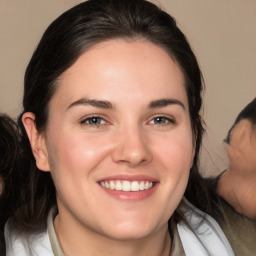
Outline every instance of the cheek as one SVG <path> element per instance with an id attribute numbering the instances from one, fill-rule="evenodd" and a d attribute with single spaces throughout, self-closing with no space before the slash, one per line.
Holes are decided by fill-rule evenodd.
<path id="1" fill-rule="evenodd" d="M 162 208 L 164 217 L 163 220 L 167 221 L 176 209 L 182 198 L 186 189 L 190 171 L 191 165 L 191 159 L 193 159 L 193 150 L 192 137 L 189 132 L 182 134 L 177 133 L 172 136 L 166 137 L 165 139 L 159 140 L 161 147 L 159 146 L 157 157 L 158 157 L 158 163 L 161 163 L 161 171 L 159 172 L 161 176 L 162 186 L 165 195 L 161 195 L 161 203 L 164 207 Z"/>
<path id="2" fill-rule="evenodd" d="M 191 167 L 191 163 L 193 162 L 194 154 L 194 149 L 192 140 L 192 134 L 188 131 L 184 132 L 179 132 L 171 134 L 169 137 L 162 138 L 162 140 L 158 142 L 158 147 L 159 155 L 166 166 L 168 166 L 174 170 L 172 171 L 177 171 L 178 172 L 185 169 L 190 169 Z"/>
<path id="3" fill-rule="evenodd" d="M 161 172 L 164 176 L 164 180 L 166 180 L 166 184 L 170 192 L 170 197 L 172 201 L 173 192 L 178 197 L 176 198 L 182 197 L 186 188 L 190 171 L 193 161 L 194 154 L 194 150 L 192 140 L 192 135 L 188 132 L 185 133 L 178 133 L 162 141 L 162 146 L 159 152 L 158 156 L 159 162 L 161 162 L 163 166 L 163 171 Z"/>
<path id="4" fill-rule="evenodd" d="M 58 197 L 62 202 L 68 205 L 68 201 L 80 202 L 81 195 L 89 194 L 84 191 L 90 189 L 91 184 L 90 180 L 92 180 L 94 171 L 103 160 L 105 158 L 107 149 L 98 145 L 97 140 L 90 139 L 85 136 L 70 136 L 67 134 L 62 133 L 58 138 L 57 136 L 48 144 L 49 160 L 50 170 L 56 189 Z"/>
<path id="5" fill-rule="evenodd" d="M 73 133 L 60 133 L 61 135 L 53 137 L 51 141 L 48 145 L 48 153 L 50 161 L 50 168 L 52 172 L 64 172 L 68 175 L 82 175 L 87 174 L 95 168 L 105 158 L 110 147 L 110 144 L 108 140 L 102 136 L 88 136 L 84 134 L 77 136 Z"/>
<path id="6" fill-rule="evenodd" d="M 188 177 L 190 172 L 192 155 L 193 155 L 192 151 L 192 147 L 191 147 L 186 144 L 185 143 L 183 147 L 180 143 L 177 144 L 176 145 L 174 141 L 173 144 L 169 147 L 169 151 L 164 157 L 167 170 L 167 174 L 169 181 L 173 184 L 174 188 L 175 191 L 177 185 L 177 191 L 179 191 L 183 193 L 187 184 Z"/>

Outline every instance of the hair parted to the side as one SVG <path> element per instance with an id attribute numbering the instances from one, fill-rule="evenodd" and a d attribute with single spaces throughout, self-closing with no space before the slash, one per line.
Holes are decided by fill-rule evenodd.
<path id="1" fill-rule="evenodd" d="M 198 171 L 197 161 L 203 130 L 201 117 L 199 113 L 201 106 L 201 94 L 203 87 L 202 75 L 195 56 L 186 38 L 177 26 L 175 20 L 169 15 L 153 4 L 143 0 L 89 0 L 78 5 L 63 14 L 48 27 L 32 57 L 26 71 L 24 85 L 23 112 L 34 112 L 37 129 L 42 133 L 47 126 L 49 102 L 58 86 L 58 80 L 64 71 L 68 69 L 78 58 L 84 52 L 94 45 L 102 41 L 118 38 L 126 40 L 147 40 L 165 49 L 181 68 L 186 79 L 186 89 L 189 105 L 190 117 L 196 143 L 196 152 L 193 166 L 190 173 L 189 183 L 184 196 L 202 210 L 213 215 L 213 203 L 210 199 L 209 192 Z M 28 178 L 28 185 L 25 192 L 24 205 L 16 213 L 16 222 L 22 225 L 22 229 L 34 229 L 45 225 L 47 214 L 52 205 L 56 204 L 54 184 L 49 173 L 42 172 L 37 169 L 33 155 L 31 151 L 28 139 L 20 118 L 19 124 L 22 130 L 23 138 L 23 146 L 26 153 L 26 160 L 27 168 L 24 168 L 24 173 Z"/>

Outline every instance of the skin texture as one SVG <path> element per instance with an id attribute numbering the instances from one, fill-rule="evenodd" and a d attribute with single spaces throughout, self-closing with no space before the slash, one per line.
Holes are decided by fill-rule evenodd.
<path id="1" fill-rule="evenodd" d="M 256 133 L 256 129 L 249 120 L 244 119 L 239 122 L 233 129 L 231 132 L 230 143 L 227 147 L 227 151 L 230 163 L 229 168 L 221 177 L 217 189 L 219 194 L 227 201 L 233 206 L 236 211 L 252 219 L 256 219 L 256 204 L 252 202 L 256 202 Z"/>
<path id="2" fill-rule="evenodd" d="M 55 219 L 55 228 L 62 247 L 66 255 L 84 255 L 85 251 L 89 255 L 170 255 L 171 241 L 168 229 L 168 221 L 181 200 L 187 184 L 190 169 L 192 165 L 194 154 L 193 136 L 190 121 L 184 75 L 175 61 L 161 48 L 147 41 L 134 41 L 112 40 L 97 44 L 81 55 L 73 65 L 63 73 L 58 83 L 58 90 L 50 101 L 48 126 L 44 133 L 38 133 L 35 126 L 33 113 L 24 113 L 23 122 L 29 137 L 38 168 L 42 170 L 51 172 L 57 191 L 57 200 L 59 213 Z M 128 180 L 149 179 L 154 181 L 155 186 L 147 193 L 126 192 L 113 194 L 99 185 L 99 181 L 109 179 Z"/>

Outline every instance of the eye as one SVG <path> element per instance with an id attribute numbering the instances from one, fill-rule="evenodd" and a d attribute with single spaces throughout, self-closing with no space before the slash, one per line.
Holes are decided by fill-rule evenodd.
<path id="1" fill-rule="evenodd" d="M 106 124 L 106 121 L 101 117 L 96 116 L 92 116 L 90 117 L 89 117 L 81 121 L 80 123 L 85 125 L 96 126 L 102 125 Z"/>
<path id="2" fill-rule="evenodd" d="M 151 120 L 150 120 L 149 124 L 158 125 L 164 125 L 169 124 L 173 123 L 171 124 L 175 123 L 173 119 L 162 116 L 158 116 L 156 117 Z"/>

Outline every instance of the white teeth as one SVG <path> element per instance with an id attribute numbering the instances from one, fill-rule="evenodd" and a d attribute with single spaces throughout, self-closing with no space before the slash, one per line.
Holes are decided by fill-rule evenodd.
<path id="1" fill-rule="evenodd" d="M 109 188 L 113 190 L 114 188 L 115 190 L 115 185 L 113 181 L 110 181 L 109 184 Z M 106 181 L 105 183 L 107 183 Z"/>
<path id="2" fill-rule="evenodd" d="M 110 181 L 101 181 L 100 184 L 103 187 L 108 188 L 112 190 L 124 191 L 128 192 L 133 191 L 133 192 L 137 191 L 141 191 L 149 189 L 153 187 L 153 182 L 147 181 L 131 181 L 133 182 L 128 181 L 124 181 L 116 180 L 117 181 L 112 180 Z"/>
<path id="3" fill-rule="evenodd" d="M 129 181 L 123 181 L 123 185 L 122 183 L 123 187 L 123 191 L 130 191 L 131 190 L 131 186 Z"/>
<path id="4" fill-rule="evenodd" d="M 120 181 L 117 181 L 116 184 L 115 189 L 118 190 L 122 190 L 122 185 Z"/>
<path id="5" fill-rule="evenodd" d="M 137 181 L 133 181 L 131 186 L 131 190 L 134 191 L 139 191 L 140 189 L 139 183 Z"/>

